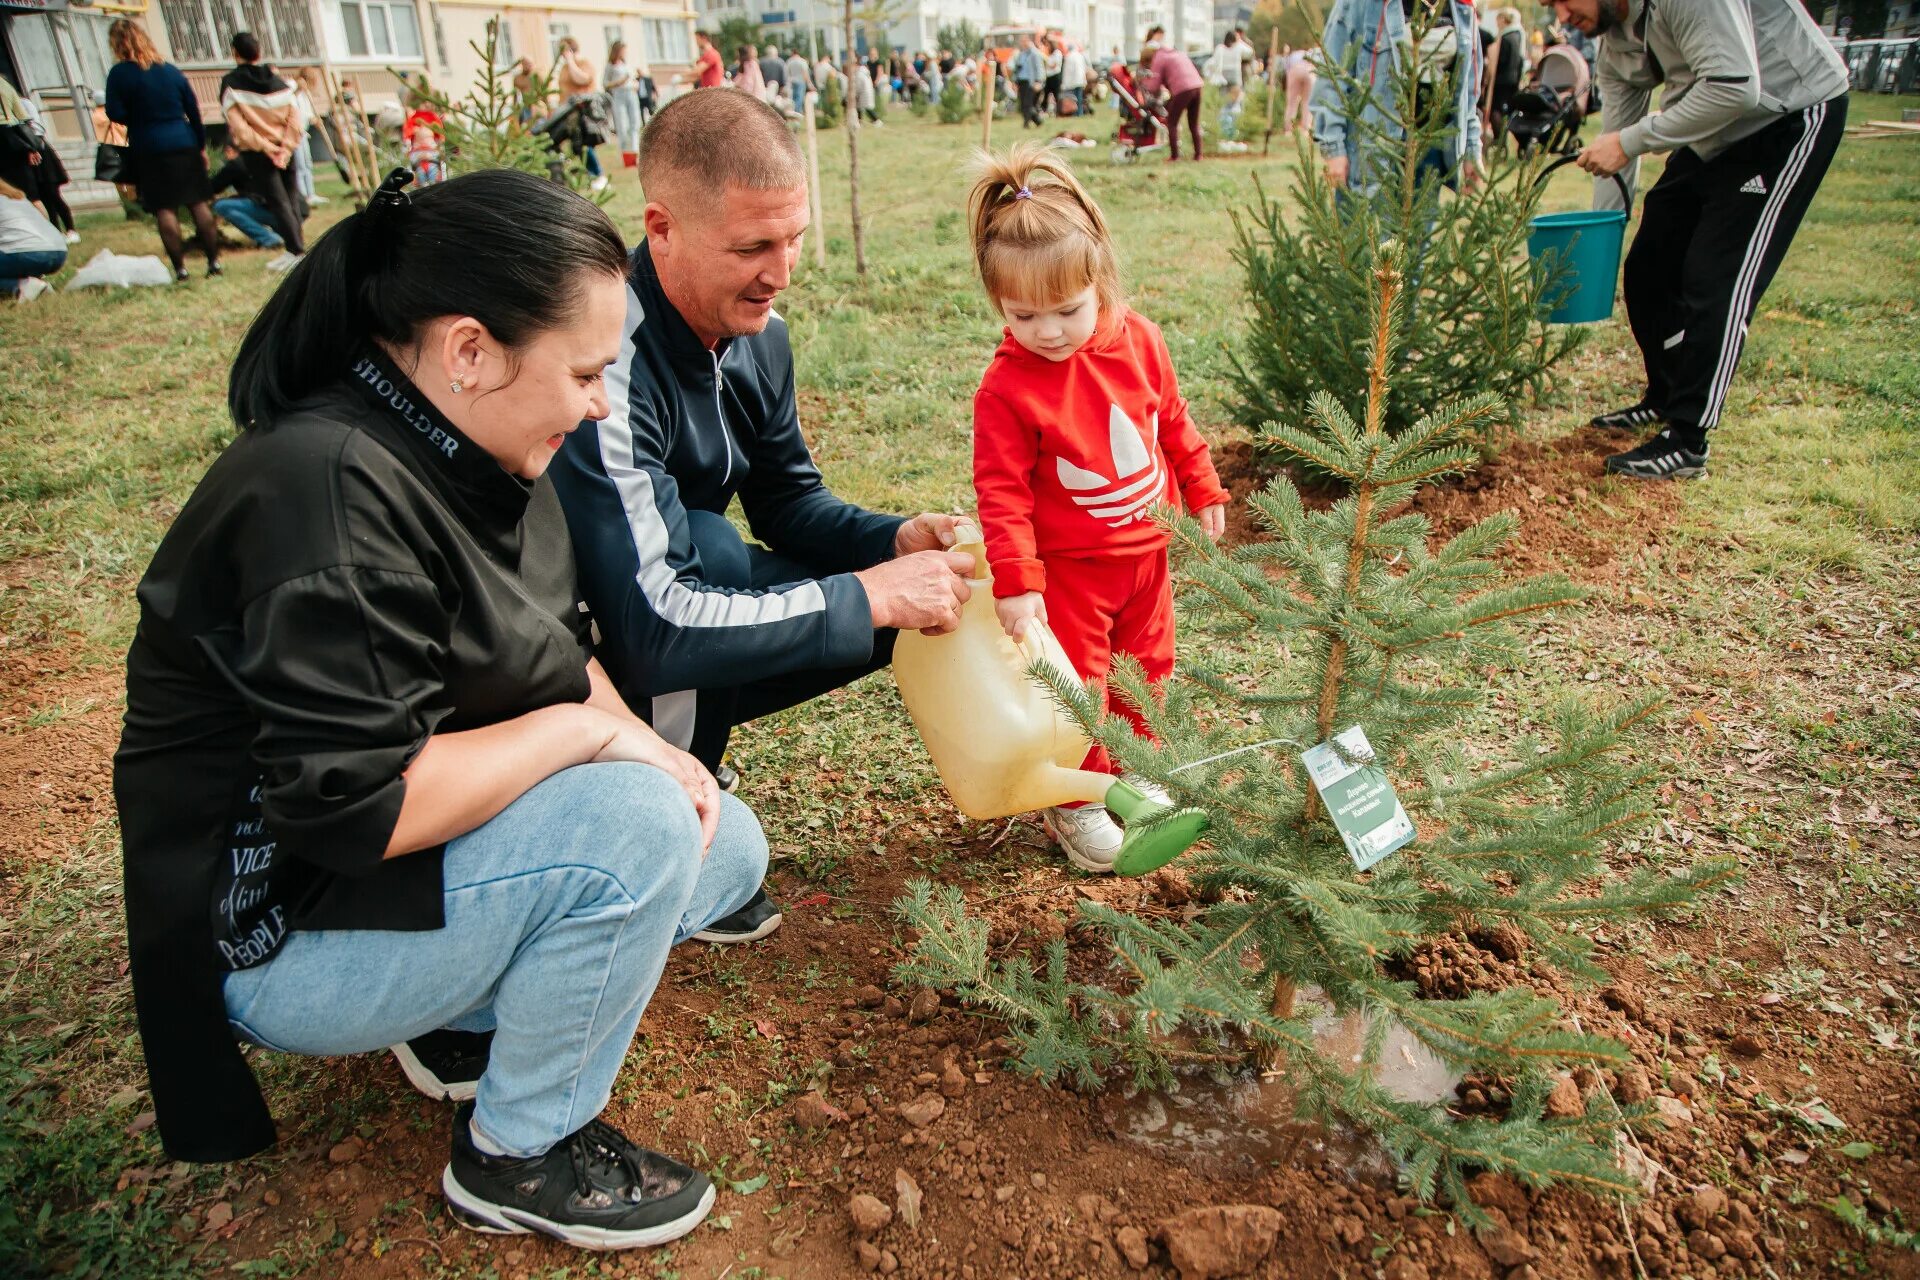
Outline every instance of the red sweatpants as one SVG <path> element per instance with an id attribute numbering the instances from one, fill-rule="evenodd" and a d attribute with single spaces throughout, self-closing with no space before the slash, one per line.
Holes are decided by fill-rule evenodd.
<path id="1" fill-rule="evenodd" d="M 1174 662 L 1174 616 L 1167 551 L 1161 549 L 1137 555 L 1093 558 L 1045 557 L 1046 585 L 1044 593 L 1047 621 L 1082 680 L 1105 686 L 1114 653 L 1126 653 L 1137 660 L 1156 684 L 1170 676 Z M 1140 736 L 1152 736 L 1135 710 L 1109 691 L 1107 710 L 1132 722 Z M 1082 767 L 1099 772 L 1119 772 L 1104 749 L 1095 744 Z"/>

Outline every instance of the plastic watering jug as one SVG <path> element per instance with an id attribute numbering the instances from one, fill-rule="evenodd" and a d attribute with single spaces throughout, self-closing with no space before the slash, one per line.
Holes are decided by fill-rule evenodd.
<path id="1" fill-rule="evenodd" d="M 974 526 L 962 524 L 954 549 L 973 556 L 972 592 L 955 631 L 934 638 L 907 630 L 896 639 L 892 667 L 901 696 L 951 798 L 967 816 L 981 821 L 1073 802 L 1104 803 L 1128 828 L 1115 864 L 1116 873 L 1135 876 L 1160 867 L 1192 846 L 1209 823 L 1202 810 L 1186 808 L 1156 822 L 1169 808 L 1112 775 L 1080 769 L 1091 742 L 1086 732 L 1028 672 L 1033 665 L 1051 665 L 1070 679 L 1079 679 L 1056 638 L 1038 619 L 1029 622 L 1018 644 L 1004 632 L 996 615 L 982 535 Z"/>

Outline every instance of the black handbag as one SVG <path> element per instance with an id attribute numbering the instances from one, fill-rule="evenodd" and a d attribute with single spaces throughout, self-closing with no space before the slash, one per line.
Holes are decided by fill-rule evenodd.
<path id="1" fill-rule="evenodd" d="M 94 167 L 94 176 L 97 181 L 112 184 L 130 184 L 135 181 L 132 155 L 129 147 L 108 143 L 100 143 L 97 148 Z"/>
<path id="2" fill-rule="evenodd" d="M 22 159 L 40 150 L 38 138 L 25 122 L 0 124 L 0 159 L 9 161 Z"/>

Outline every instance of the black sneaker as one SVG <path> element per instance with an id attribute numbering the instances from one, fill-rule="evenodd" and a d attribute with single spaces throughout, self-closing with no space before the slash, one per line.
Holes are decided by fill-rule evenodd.
<path id="1" fill-rule="evenodd" d="M 734 912 L 717 920 L 692 936 L 697 940 L 722 945 L 754 941 L 766 937 L 780 928 L 783 918 L 779 910 L 767 897 L 763 889 L 758 889 L 746 905 Z"/>
<path id="2" fill-rule="evenodd" d="M 1596 428 L 1638 430 L 1661 422 L 1661 412 L 1643 401 L 1634 405 L 1594 416 L 1590 424 Z"/>
<path id="3" fill-rule="evenodd" d="M 488 1064 L 493 1033 L 474 1033 L 442 1029 L 390 1047 L 409 1081 L 422 1093 L 436 1100 L 463 1102 L 475 1098 L 478 1082 Z"/>
<path id="4" fill-rule="evenodd" d="M 723 762 L 714 771 L 713 775 L 720 790 L 727 793 L 736 793 L 740 782 L 740 776 L 736 770 Z"/>
<path id="5" fill-rule="evenodd" d="M 225 273 L 223 267 L 217 260 L 208 264 L 206 270 L 206 276 L 210 279 L 223 277 Z"/>
<path id="6" fill-rule="evenodd" d="M 594 1120 L 538 1157 L 492 1157 L 476 1149 L 470 1136 L 471 1104 L 463 1104 L 454 1117 L 452 1157 L 443 1174 L 442 1187 L 455 1219 L 469 1229 L 488 1234 L 543 1233 L 575 1247 L 603 1251 L 657 1246 L 685 1236 L 707 1216 L 717 1196 L 711 1180 L 700 1171 L 638 1146 L 605 1122 Z"/>
<path id="7" fill-rule="evenodd" d="M 1693 478 L 1705 473 L 1709 447 L 1703 442 L 1697 451 L 1683 443 L 1668 428 L 1634 449 L 1605 458 L 1604 468 L 1607 472 L 1638 478 Z"/>

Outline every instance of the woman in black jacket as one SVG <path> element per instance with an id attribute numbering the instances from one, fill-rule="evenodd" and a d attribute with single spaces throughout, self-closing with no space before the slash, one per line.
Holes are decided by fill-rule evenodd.
<path id="1" fill-rule="evenodd" d="M 696 1170 L 638 1147 L 598 1117 L 671 945 L 744 904 L 761 881 L 767 850 L 754 816 L 629 711 L 591 658 L 563 518 L 543 471 L 568 431 L 609 411 L 601 374 L 619 355 L 626 307 L 624 244 L 605 214 L 564 188 L 515 171 L 481 171 L 408 195 L 402 169 L 295 267 L 249 329 L 232 371 L 228 403 L 242 434 L 211 467 L 164 539 L 139 589 L 141 620 L 129 657 L 126 728 L 115 762 L 135 998 L 163 1142 L 176 1159 L 231 1160 L 272 1144 L 274 1127 L 236 1041 L 307 1055 L 393 1049 L 412 1082 L 437 1097 L 462 1098 L 442 1188 L 461 1219 L 486 1231 L 539 1231 L 595 1249 L 656 1244 L 690 1231 L 713 1203 L 713 1186 Z"/>

